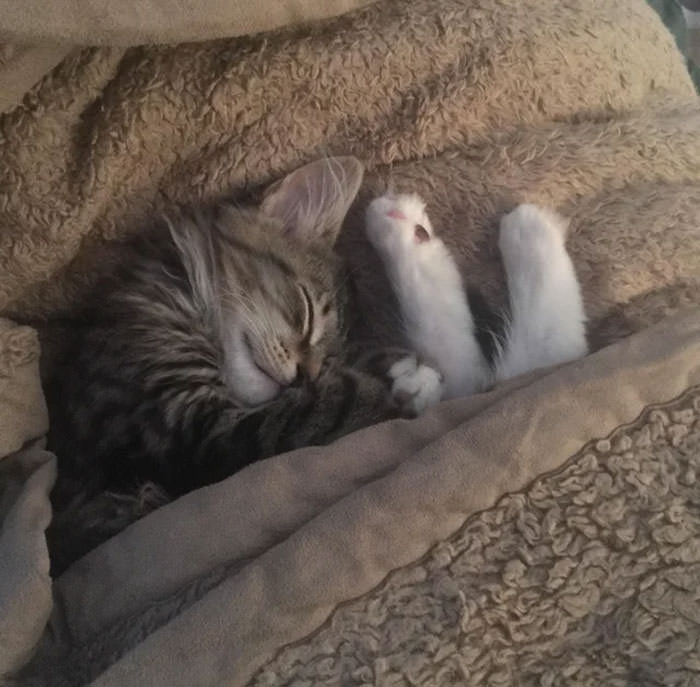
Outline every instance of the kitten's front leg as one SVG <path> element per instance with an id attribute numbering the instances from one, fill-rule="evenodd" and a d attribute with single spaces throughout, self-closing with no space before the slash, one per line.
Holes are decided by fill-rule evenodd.
<path id="1" fill-rule="evenodd" d="M 400 348 L 385 348 L 360 357 L 355 363 L 355 367 L 385 381 L 390 392 L 393 402 L 404 416 L 410 417 L 419 415 L 428 408 L 438 403 L 444 395 L 444 377 L 437 369 L 419 360 L 417 355 Z"/>
<path id="2" fill-rule="evenodd" d="M 501 219 L 499 244 L 506 272 L 511 304 L 511 317 L 503 353 L 496 366 L 498 380 L 503 380 L 534 369 L 566 362 L 584 356 L 587 351 L 585 332 L 585 314 L 579 285 L 572 262 L 565 246 L 567 223 L 555 213 L 530 204 L 523 204 Z"/>
<path id="3" fill-rule="evenodd" d="M 386 195 L 376 199 L 369 205 L 366 215 L 366 229 L 368 237 L 382 259 L 398 299 L 407 336 L 411 346 L 422 357 L 434 365 L 445 377 L 445 398 L 451 398 L 466 395 L 482 390 L 489 384 L 490 368 L 475 337 L 475 327 L 460 273 L 446 246 L 435 234 L 421 199 L 415 195 Z"/>
<path id="4" fill-rule="evenodd" d="M 220 481 L 254 462 L 288 450 L 314 445 L 324 445 L 356 430 L 390 419 L 415 416 L 428 405 L 439 400 L 440 377 L 435 371 L 416 364 L 388 369 L 388 374 L 373 374 L 366 370 L 332 365 L 326 368 L 315 382 L 288 387 L 267 404 L 253 408 L 242 408 L 233 403 L 225 388 L 212 396 L 209 386 L 203 386 L 201 395 L 190 386 L 184 387 L 196 400 L 188 405 L 175 432 L 169 436 L 170 445 L 165 448 L 169 454 L 180 456 L 180 461 L 167 461 L 158 479 L 173 497 L 198 487 Z"/>
<path id="5" fill-rule="evenodd" d="M 363 364 L 356 367 L 342 367 L 329 370 L 310 386 L 286 391 L 266 407 L 250 414 L 250 419 L 258 416 L 263 422 L 253 422 L 263 454 L 269 455 L 304 446 L 326 444 L 352 432 L 383 421 L 403 417 L 414 417 L 439 401 L 442 391 L 442 380 L 440 374 L 429 366 L 420 364 L 414 355 L 383 353 L 365 358 Z"/>

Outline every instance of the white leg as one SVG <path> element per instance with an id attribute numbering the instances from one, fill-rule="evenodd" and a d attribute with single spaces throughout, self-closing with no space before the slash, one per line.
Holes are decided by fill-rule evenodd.
<path id="1" fill-rule="evenodd" d="M 501 219 L 499 244 L 505 267 L 510 295 L 511 317 L 503 352 L 495 367 L 497 380 L 503 380 L 537 368 L 554 365 L 581 357 L 587 353 L 585 334 L 585 314 L 579 285 L 574 268 L 565 246 L 567 223 L 555 213 L 524 203 Z"/>
<path id="2" fill-rule="evenodd" d="M 369 206 L 366 215 L 366 225 L 368 237 L 382 259 L 397 296 L 408 338 L 415 351 L 437 367 L 444 377 L 444 399 L 467 395 L 483 389 L 489 383 L 490 369 L 474 336 L 474 325 L 460 274 L 452 257 L 444 244 L 435 234 L 421 199 L 415 195 L 386 196 L 375 199 Z"/>

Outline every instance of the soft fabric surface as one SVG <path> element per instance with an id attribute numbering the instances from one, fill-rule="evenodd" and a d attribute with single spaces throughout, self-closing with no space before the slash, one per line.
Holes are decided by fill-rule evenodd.
<path id="1" fill-rule="evenodd" d="M 697 584 L 694 462 L 698 455 L 693 387 L 700 384 L 700 114 L 694 90 L 670 35 L 642 1 L 516 2 L 412 0 L 377 4 L 335 20 L 271 34 L 175 46 L 88 49 L 71 55 L 0 121 L 0 146 L 5 174 L 0 190 L 0 311 L 24 322 L 69 315 L 100 274 L 119 259 L 119 242 L 172 202 L 209 200 L 227 194 L 244 201 L 280 175 L 321 154 L 355 154 L 370 169 L 341 241 L 365 306 L 361 335 L 384 341 L 396 338 L 394 307 L 377 261 L 362 237 L 361 210 L 368 197 L 388 184 L 425 195 L 435 226 L 459 256 L 469 282 L 480 286 L 494 305 L 505 300 L 496 247 L 496 220 L 519 201 L 545 202 L 572 218 L 571 252 L 583 285 L 594 348 L 619 342 L 565 368 L 523 379 L 485 395 L 441 405 L 422 419 L 373 427 L 332 445 L 274 458 L 157 511 L 82 560 L 55 583 L 52 620 L 20 682 L 24 684 L 172 685 L 447 682 L 549 684 L 578 678 L 578 684 L 653 684 L 658 666 L 678 684 L 693 683 Z M 17 668 L 34 649 L 49 610 L 46 550 L 43 541 L 54 462 L 32 442 L 46 430 L 32 330 L 8 325 L 0 343 L 0 359 L 16 360 L 4 375 L 0 427 L 14 431 L 2 455 L 25 449 L 2 467 L 3 521 L 0 578 L 0 672 Z M 672 403 L 662 416 L 643 413 L 650 405 Z M 615 432 L 614 449 L 593 443 Z M 527 485 L 570 461 L 565 471 Z M 620 593 L 620 570 L 629 582 Z"/>
<path id="2" fill-rule="evenodd" d="M 386 2 L 309 29 L 176 47 L 88 50 L 65 62 L 26 99 L 24 106 L 4 115 L 0 145 L 8 183 L 2 188 L 0 256 L 11 252 L 0 287 L 0 308 L 24 318 L 71 306 L 106 265 L 101 242 L 135 232 L 158 211 L 177 201 L 198 201 L 229 193 L 238 198 L 322 153 L 353 153 L 383 177 L 391 169 L 396 183 L 425 193 L 438 229 L 450 236 L 474 280 L 501 284 L 492 229 L 497 217 L 521 198 L 554 203 L 565 214 L 577 214 L 572 245 L 595 321 L 613 305 L 698 275 L 697 253 L 686 248 L 696 200 L 699 153 L 697 103 L 690 79 L 671 38 L 651 9 L 641 2 L 478 2 L 414 0 L 400 3 Z M 650 228 L 636 219 L 641 201 L 649 206 Z M 647 239 L 650 232 L 665 234 L 663 251 Z M 648 276 L 650 257 L 659 266 Z M 621 267 L 636 255 L 638 265 Z"/>
<path id="3" fill-rule="evenodd" d="M 233 0 L 186 0 L 175 3 L 164 0 L 126 0 L 116 3 L 105 0 L 54 0 L 48 13 L 42 0 L 28 0 L 22 3 L 0 0 L 0 35 L 25 43 L 38 41 L 56 44 L 125 46 L 203 40 L 241 35 L 269 30 L 291 24 L 308 22 L 342 14 L 358 7 L 369 4 L 373 0 L 263 0 L 256 2 Z"/>
<path id="4" fill-rule="evenodd" d="M 36 45 L 23 45 L 6 43 L 0 45 L 0 112 L 11 109 L 21 102 L 26 92 L 70 53 L 70 48 L 65 46 L 52 44 Z"/>
<path id="5" fill-rule="evenodd" d="M 285 650 L 259 670 L 251 685 L 425 684 L 440 685 L 696 685 L 700 679 L 698 640 L 700 553 L 697 474 L 700 467 L 700 389 L 696 387 L 669 405 L 648 408 L 636 422 L 588 445 L 565 469 L 535 482 L 529 489 L 508 496 L 432 549 L 423 560 L 392 573 L 382 586 L 334 612 L 329 622 L 313 637 Z"/>
<path id="6" fill-rule="evenodd" d="M 270 30 L 290 24 L 303 24 L 338 15 L 368 4 L 373 0 L 271 0 L 250 3 L 215 0 L 176 3 L 159 0 L 142 0 L 115 3 L 104 0 L 69 0 L 53 1 L 49 13 L 41 1 L 16 3 L 11 0 L 0 0 L 0 113 L 18 105 L 27 91 L 69 54 L 79 52 L 78 46 L 94 45 L 123 46 L 170 43 L 228 37 Z"/>
<path id="7" fill-rule="evenodd" d="M 36 443 L 48 429 L 48 418 L 39 382 L 38 367 L 39 348 L 35 332 L 27 327 L 18 327 L 0 318 L 0 591 L 0 680 L 4 672 L 18 669 L 26 662 L 44 630 L 52 605 L 48 553 L 44 533 L 51 516 L 48 494 L 55 478 L 55 458 Z M 22 450 L 30 441 L 35 443 Z"/>
<path id="8" fill-rule="evenodd" d="M 193 493 L 147 517 L 75 565 L 55 585 L 56 609 L 47 641 L 24 684 L 168 685 L 321 684 L 458 684 L 466 675 L 472 684 L 534 684 L 541 673 L 558 679 L 580 668 L 583 686 L 594 676 L 608 680 L 677 671 L 679 679 L 668 684 L 691 684 L 696 670 L 700 521 L 697 516 L 698 416 L 700 373 L 700 312 L 694 310 L 541 378 L 518 381 L 494 393 L 441 405 L 419 420 L 387 423 L 349 436 L 326 449 L 306 449 L 265 461 L 217 485 Z M 575 455 L 566 471 L 540 481 L 462 526 L 469 516 L 496 503 L 503 493 L 522 490 L 537 476 L 559 467 Z M 615 429 L 637 418 L 651 404 L 677 398 L 685 392 L 682 401 L 643 417 L 633 429 Z M 379 590 L 370 591 L 394 570 L 400 567 Z M 600 665 L 601 650 L 610 659 Z"/>

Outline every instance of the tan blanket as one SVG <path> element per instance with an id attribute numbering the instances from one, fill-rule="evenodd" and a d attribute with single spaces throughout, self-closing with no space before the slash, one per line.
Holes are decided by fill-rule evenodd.
<path id="1" fill-rule="evenodd" d="M 693 310 L 544 377 L 516 382 L 490 394 L 444 404 L 417 421 L 387 423 L 350 436 L 325 449 L 306 449 L 265 461 L 217 485 L 193 493 L 147 517 L 75 565 L 54 585 L 55 610 L 41 649 L 21 685 L 161 685 L 416 684 L 565 684 L 661 684 L 660 677 L 676 676 L 669 684 L 692 684 L 697 671 L 700 553 L 697 474 L 700 470 L 700 312 Z M 20 629 L 28 611 L 46 611 L 46 595 L 24 597 L 24 615 L 16 615 L 13 627 Z M 32 522 L 33 533 L 46 522 Z"/>
<path id="2" fill-rule="evenodd" d="M 474 398 L 442 405 L 421 420 L 372 427 L 324 449 L 313 448 L 265 461 L 214 487 L 193 493 L 136 524 L 76 565 L 55 585 L 51 623 L 21 681 L 29 684 L 175 685 L 352 683 L 511 684 L 611 683 L 615 679 L 653 685 L 660 673 L 690 685 L 696 664 L 699 523 L 695 514 L 698 431 L 695 385 L 700 385 L 700 317 L 697 307 L 571 366 Z M 362 238 L 359 213 L 367 197 L 387 184 L 424 194 L 436 226 L 460 257 L 468 280 L 480 286 L 495 305 L 505 298 L 493 233 L 498 216 L 520 200 L 549 203 L 573 218 L 571 251 L 583 284 L 596 349 L 700 301 L 700 111 L 687 74 L 669 35 L 641 0 L 580 2 L 388 1 L 328 22 L 252 37 L 162 47 L 84 50 L 68 58 L 0 121 L 0 147 L 5 173 L 0 192 L 0 310 L 22 321 L 68 313 L 119 255 L 118 242 L 170 203 L 230 195 L 244 200 L 275 177 L 322 153 L 353 153 L 371 170 L 341 242 L 363 296 L 368 337 L 393 338 L 391 302 L 377 262 Z M 51 606 L 43 537 L 54 463 L 38 446 L 3 463 L 0 586 L 0 669 L 15 670 L 35 648 Z M 47 421 L 40 396 L 25 396 L 15 375 L 26 375 L 36 391 L 36 348 L 29 330 L 6 327 L 0 349 L 4 367 L 0 427 L 14 430 L 5 454 L 42 435 Z M 532 483 L 533 478 L 567 464 L 564 471 Z M 645 411 L 650 405 L 673 403 L 664 411 Z"/>

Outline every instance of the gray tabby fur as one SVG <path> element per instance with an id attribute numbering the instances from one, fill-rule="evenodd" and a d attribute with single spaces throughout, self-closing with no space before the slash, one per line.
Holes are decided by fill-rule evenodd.
<path id="1" fill-rule="evenodd" d="M 241 210 L 227 203 L 181 215 L 135 243 L 126 267 L 96 290 L 95 302 L 84 313 L 65 354 L 66 365 L 53 365 L 46 382 L 51 424 L 49 442 L 59 459 L 59 478 L 53 497 L 56 515 L 48 533 L 54 573 L 153 508 L 188 491 L 225 478 L 254 461 L 297 447 L 326 443 L 359 428 L 400 414 L 383 373 L 396 358 L 393 353 L 368 358 L 363 367 L 348 367 L 345 342 L 346 298 L 342 266 L 332 249 L 344 217 L 361 183 L 363 168 L 355 158 L 333 158 L 303 166 L 272 188 L 258 209 Z"/>

